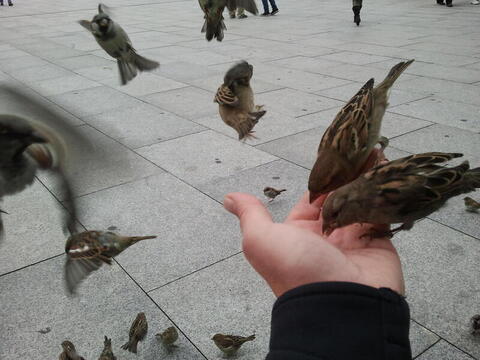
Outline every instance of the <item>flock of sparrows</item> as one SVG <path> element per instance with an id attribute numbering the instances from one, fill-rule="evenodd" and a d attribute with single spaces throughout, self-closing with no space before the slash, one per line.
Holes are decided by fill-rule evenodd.
<path id="1" fill-rule="evenodd" d="M 480 168 L 470 169 L 467 160 L 458 166 L 448 167 L 441 165 L 463 154 L 434 152 L 413 155 L 392 161 L 376 160 L 374 168 L 366 168 L 376 154 L 375 145 L 380 144 L 382 153 L 389 140 L 381 136 L 381 122 L 388 106 L 388 92 L 398 78 L 414 60 L 396 64 L 381 83 L 374 87 L 374 79 L 370 79 L 339 112 L 322 137 L 308 182 L 311 203 L 324 194 L 330 193 L 322 208 L 323 232 L 328 235 L 337 228 L 356 223 L 387 224 L 402 224 L 387 233 L 367 233 L 372 237 L 392 236 L 396 231 L 412 229 L 414 222 L 441 208 L 449 198 L 473 191 L 480 186 Z M 6 114 L 0 116 L 0 199 L 20 192 L 32 184 L 38 171 L 45 170 L 55 173 L 66 197 L 64 227 L 71 234 L 66 243 L 65 281 L 68 292 L 72 294 L 81 281 L 104 264 L 112 264 L 112 258 L 139 241 L 156 238 L 156 236 L 121 236 L 112 232 L 94 231 L 78 232 L 76 227 L 77 209 L 74 190 L 69 181 L 67 168 L 76 165 L 69 163 L 71 147 L 66 137 L 75 138 L 83 150 L 89 148 L 89 141 L 80 131 L 68 125 L 62 117 L 34 98 L 14 88 L 3 86 L 3 90 L 21 102 L 27 103 L 37 111 L 44 114 L 42 121 Z M 255 137 L 253 128 L 266 113 L 262 105 L 255 105 L 253 91 L 250 83 L 253 75 L 253 66 L 244 60 L 229 68 L 213 100 L 218 103 L 220 116 L 224 123 L 237 131 L 240 141 Z M 108 7 L 99 3 L 98 12 L 91 21 L 81 20 L 80 24 L 92 33 L 99 45 L 111 56 L 117 60 L 121 83 L 126 84 L 140 72 L 155 70 L 160 64 L 138 55 L 125 31 L 111 19 Z M 222 14 L 225 8 L 242 7 L 254 14 L 258 13 L 254 0 L 198 0 L 204 13 L 205 23 L 202 29 L 208 41 L 215 38 L 219 41 L 223 40 L 225 27 Z M 137 343 L 146 336 L 148 325 L 144 314 L 140 313 L 132 324 L 129 341 L 122 348 L 136 353 Z M 235 353 L 242 344 L 256 338 L 217 334 L 212 339 L 218 347 L 228 355 Z M 71 342 L 65 341 L 60 359 L 81 359 Z M 172 345 L 179 336 L 175 328 L 171 328 L 157 336 L 165 345 Z M 271 201 L 287 189 L 264 187 L 264 194 Z M 105 337 L 105 347 L 100 359 L 115 359 L 111 347 L 111 340 Z M 466 196 L 465 204 L 468 211 L 479 212 L 480 203 Z M 480 332 L 480 316 L 471 320 L 476 334 Z M 4 233 L 0 216 L 0 236 Z M 1 208 L 0 215 L 6 211 Z"/>
<path id="2" fill-rule="evenodd" d="M 130 352 L 137 354 L 138 343 L 144 340 L 148 332 L 148 324 L 145 313 L 141 312 L 136 317 L 131 325 L 129 332 L 129 340 L 121 348 Z M 218 333 L 211 338 L 215 344 L 225 355 L 230 356 L 234 355 L 244 343 L 255 339 L 255 335 L 246 337 L 231 335 L 226 335 Z M 175 343 L 179 337 L 178 330 L 172 326 L 161 332 L 155 335 L 156 339 L 162 343 L 166 348 L 170 353 L 176 347 Z M 59 360 L 85 360 L 83 357 L 79 356 L 73 343 L 67 340 L 62 342 L 61 346 L 63 350 L 59 357 Z M 111 340 L 106 335 L 104 338 L 104 348 L 98 360 L 116 360 L 117 358 L 113 353 Z"/>

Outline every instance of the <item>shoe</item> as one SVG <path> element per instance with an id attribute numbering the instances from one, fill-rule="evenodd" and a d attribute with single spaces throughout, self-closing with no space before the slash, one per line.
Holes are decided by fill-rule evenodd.
<path id="1" fill-rule="evenodd" d="M 9 1 L 8 4 L 9 6 L 13 6 L 13 3 Z"/>
<path id="2" fill-rule="evenodd" d="M 451 0 L 449 1 L 447 0 L 446 5 L 448 7 L 452 7 L 453 5 L 452 6 L 452 1 Z"/>
<path id="3" fill-rule="evenodd" d="M 268 16 L 271 14 L 269 12 L 265 12 L 260 15 L 262 16 Z"/>
<path id="4" fill-rule="evenodd" d="M 472 0 L 470 3 L 474 5 L 479 5 L 480 3 L 480 1 L 478 0 Z"/>
<path id="5" fill-rule="evenodd" d="M 3 6 L 4 5 L 3 1 L 4 0 L 0 1 L 0 6 Z"/>
<path id="6" fill-rule="evenodd" d="M 278 9 L 274 9 L 273 11 L 272 9 L 271 15 L 274 15 L 278 13 L 280 11 Z"/>
<path id="7" fill-rule="evenodd" d="M 437 0 L 437 4 L 440 5 L 445 5 L 444 0 Z"/>
<path id="8" fill-rule="evenodd" d="M 241 15 L 237 17 L 240 19 L 248 18 L 249 17 L 245 14 L 241 14 Z"/>
<path id="9" fill-rule="evenodd" d="M 235 14 L 231 15 L 230 16 L 231 19 L 235 19 L 237 17 L 234 15 Z"/>

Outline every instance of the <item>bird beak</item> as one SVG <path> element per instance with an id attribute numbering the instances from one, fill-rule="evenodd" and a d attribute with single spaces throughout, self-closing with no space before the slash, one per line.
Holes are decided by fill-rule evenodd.
<path id="1" fill-rule="evenodd" d="M 310 191 L 310 195 L 309 200 L 310 204 L 312 203 L 323 194 L 315 192 Z"/>

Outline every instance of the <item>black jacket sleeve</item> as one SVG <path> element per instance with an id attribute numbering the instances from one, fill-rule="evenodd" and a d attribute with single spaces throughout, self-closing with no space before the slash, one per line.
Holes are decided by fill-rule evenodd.
<path id="1" fill-rule="evenodd" d="M 410 315 L 408 305 L 402 296 L 387 288 L 378 289 L 354 283 L 340 282 L 325 282 L 306 285 L 287 292 L 277 299 L 272 312 L 270 351 L 266 359 L 273 360 L 411 360 L 409 336 Z"/>

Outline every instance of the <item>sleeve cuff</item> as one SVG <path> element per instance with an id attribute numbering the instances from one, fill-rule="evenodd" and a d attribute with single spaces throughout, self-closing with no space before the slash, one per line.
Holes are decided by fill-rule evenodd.
<path id="1" fill-rule="evenodd" d="M 410 315 L 408 305 L 404 298 L 392 290 L 385 288 L 378 289 L 360 284 L 343 282 L 325 282 L 301 286 L 286 293 L 277 299 L 272 312 L 270 350 L 267 360 L 312 360 L 316 359 L 341 360 L 349 359 L 364 360 L 411 360 L 409 336 Z"/>

